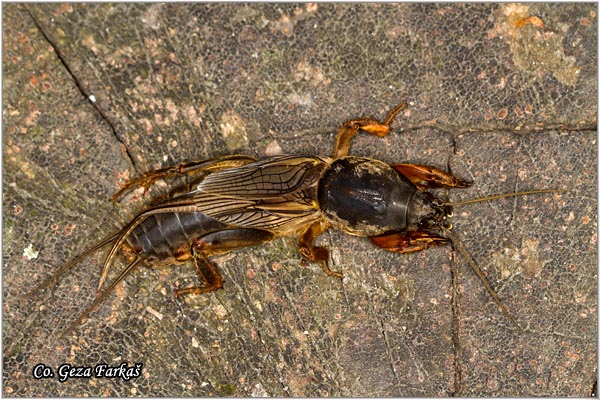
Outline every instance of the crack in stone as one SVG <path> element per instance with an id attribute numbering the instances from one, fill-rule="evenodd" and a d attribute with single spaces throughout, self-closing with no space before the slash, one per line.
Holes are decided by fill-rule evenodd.
<path id="1" fill-rule="evenodd" d="M 594 122 L 586 122 L 579 124 L 567 125 L 559 123 L 552 123 L 541 125 L 537 125 L 533 128 L 528 125 L 521 127 L 489 126 L 482 126 L 474 125 L 463 127 L 448 124 L 440 123 L 436 121 L 422 121 L 412 124 L 404 125 L 401 131 L 416 131 L 425 128 L 435 129 L 441 132 L 448 133 L 453 135 L 470 134 L 502 133 L 525 134 L 531 134 L 546 131 L 577 132 L 597 132 L 597 124 Z"/>
<path id="2" fill-rule="evenodd" d="M 459 273 L 454 252 L 449 261 L 451 265 L 450 271 L 451 275 L 451 301 L 452 329 L 453 359 L 454 384 L 450 396 L 453 397 L 458 397 L 462 396 L 462 349 L 460 339 L 460 331 L 459 327 L 460 319 L 460 297 L 458 292 L 459 284 Z M 451 163 L 453 158 L 457 153 L 457 144 L 456 135 L 449 131 L 450 153 L 447 158 L 446 165 L 446 170 L 452 174 Z"/>
<path id="3" fill-rule="evenodd" d="M 462 396 L 462 386 L 463 382 L 462 369 L 462 349 L 460 339 L 460 331 L 459 327 L 460 317 L 460 298 L 458 290 L 459 286 L 459 274 L 458 267 L 455 256 L 453 256 L 450 261 L 451 265 L 451 296 L 452 320 L 452 339 L 454 354 L 453 366 L 454 368 L 454 383 L 451 395 L 451 397 L 458 397 Z"/>
<path id="4" fill-rule="evenodd" d="M 135 171 L 139 173 L 135 160 L 124 140 L 118 135 L 116 127 L 106 114 L 98 105 L 95 101 L 92 101 L 91 96 L 80 80 L 71 68 L 56 43 L 45 30 L 32 11 L 26 6 L 24 6 L 25 10 L 29 15 L 37 28 L 43 37 L 51 46 L 59 61 L 63 66 L 68 74 L 73 80 L 77 88 L 93 108 L 97 111 L 100 116 L 108 125 L 112 134 L 123 146 L 129 162 L 133 167 Z"/>

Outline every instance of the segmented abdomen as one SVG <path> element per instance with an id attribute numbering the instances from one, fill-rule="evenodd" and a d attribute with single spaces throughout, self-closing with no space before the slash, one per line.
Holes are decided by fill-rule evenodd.
<path id="1" fill-rule="evenodd" d="M 191 246 L 196 239 L 209 233 L 225 229 L 227 225 L 212 218 L 201 212 L 170 212 L 150 215 L 135 228 L 127 238 L 127 242 L 135 253 L 142 255 L 147 261 L 164 265 L 185 261 L 191 257 Z"/>

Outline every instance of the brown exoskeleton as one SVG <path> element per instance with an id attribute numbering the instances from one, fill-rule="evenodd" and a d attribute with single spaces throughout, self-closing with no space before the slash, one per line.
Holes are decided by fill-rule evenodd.
<path id="1" fill-rule="evenodd" d="M 112 199 L 117 199 L 132 189 L 142 186 L 146 189 L 157 180 L 177 176 L 185 176 L 191 183 L 190 190 L 174 194 L 140 214 L 121 230 L 66 264 L 35 291 L 47 286 L 86 257 L 104 246 L 113 243 L 104 263 L 98 287 L 98 297 L 67 330 L 75 326 L 99 304 L 129 272 L 142 263 L 151 266 L 165 266 L 193 261 L 202 285 L 175 290 L 175 295 L 207 293 L 222 288 L 224 281 L 209 257 L 243 247 L 261 244 L 283 235 L 299 235 L 298 248 L 303 258 L 312 262 L 319 262 L 327 275 L 343 278 L 342 274 L 328 268 L 329 250 L 314 245 L 315 239 L 330 227 L 354 235 L 368 237 L 373 244 L 386 250 L 401 253 L 415 252 L 454 241 L 446 219 L 450 216 L 452 203 L 442 201 L 426 190 L 430 188 L 466 188 L 470 183 L 431 166 L 408 164 L 387 164 L 377 160 L 347 155 L 352 138 L 361 130 L 382 137 L 389 133 L 391 123 L 398 113 L 407 106 L 403 103 L 391 110 L 384 122 L 363 118 L 346 121 L 339 130 L 333 156 L 277 156 L 259 160 L 245 156 L 226 156 L 206 161 L 194 162 L 150 172 L 126 184 Z M 129 262 L 105 290 L 101 290 L 119 250 Z M 518 326 L 474 263 L 459 244 L 455 243 L 507 317 Z M 552 191 L 542 190 L 496 196 L 491 198 Z"/>

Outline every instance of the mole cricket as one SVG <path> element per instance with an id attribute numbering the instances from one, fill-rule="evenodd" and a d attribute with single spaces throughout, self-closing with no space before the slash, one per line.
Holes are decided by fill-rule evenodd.
<path id="1" fill-rule="evenodd" d="M 207 293 L 223 288 L 223 278 L 209 257 L 226 253 L 242 247 L 260 245 L 281 236 L 294 235 L 298 237 L 297 248 L 302 258 L 310 262 L 318 263 L 327 275 L 342 279 L 343 273 L 329 269 L 327 248 L 314 245 L 315 239 L 329 228 L 336 229 L 351 235 L 366 237 L 377 247 L 401 254 L 421 251 L 432 247 L 451 244 L 464 257 L 503 313 L 519 331 L 519 326 L 476 264 L 451 232 L 452 207 L 506 197 L 563 191 L 559 189 L 545 189 L 502 194 L 459 202 L 448 202 L 437 197 L 427 189 L 446 188 L 467 188 L 470 183 L 438 168 L 416 164 L 388 164 L 375 159 L 347 155 L 352 139 L 360 131 L 380 137 L 388 135 L 392 121 L 408 105 L 401 103 L 390 111 L 383 123 L 371 118 L 352 119 L 344 123 L 339 130 L 332 156 L 282 155 L 258 159 L 243 155 L 230 155 L 202 161 L 189 162 L 149 172 L 125 184 L 111 199 L 116 201 L 132 190 L 141 187 L 146 190 L 158 180 L 180 177 L 187 181 L 186 185 L 172 189 L 165 198 L 155 199 L 154 203 L 120 230 L 68 262 L 29 294 L 33 295 L 47 287 L 56 285 L 58 278 L 92 254 L 111 244 L 103 265 L 95 301 L 63 332 L 63 336 L 79 324 L 96 308 L 131 271 L 141 264 L 151 267 L 162 267 L 192 262 L 201 282 L 198 286 L 176 289 L 175 296 Z M 104 284 L 119 251 L 128 263 L 104 289 Z"/>

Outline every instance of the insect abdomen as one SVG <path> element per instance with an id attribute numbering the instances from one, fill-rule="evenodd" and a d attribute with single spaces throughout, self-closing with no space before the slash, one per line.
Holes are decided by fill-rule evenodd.
<path id="1" fill-rule="evenodd" d="M 224 229 L 228 226 L 201 212 L 170 212 L 150 215 L 135 228 L 127 238 L 128 243 L 135 253 L 140 254 L 148 261 L 165 265 L 177 262 L 183 262 L 191 258 L 191 246 L 196 239 L 212 232 Z"/>

